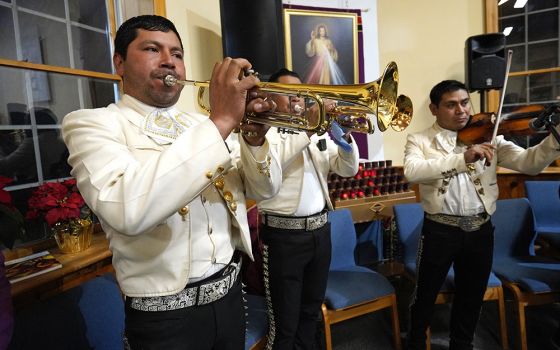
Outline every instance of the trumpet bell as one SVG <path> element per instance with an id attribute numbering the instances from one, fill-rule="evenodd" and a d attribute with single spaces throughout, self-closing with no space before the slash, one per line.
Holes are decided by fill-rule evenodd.
<path id="1" fill-rule="evenodd" d="M 396 102 L 397 114 L 396 112 L 390 124 L 393 130 L 400 132 L 406 129 L 410 123 L 412 119 L 413 111 L 413 105 L 411 99 L 407 96 L 403 95 L 399 95 Z"/>
<path id="2" fill-rule="evenodd" d="M 374 113 L 377 117 L 377 125 L 380 131 L 383 132 L 388 128 L 392 121 L 393 117 L 396 112 L 396 104 L 398 84 L 398 78 L 399 78 L 397 66 L 395 62 L 390 62 L 386 67 L 383 74 L 377 81 L 370 83 L 377 91 L 374 90 L 371 96 L 370 108 L 374 109 Z"/>

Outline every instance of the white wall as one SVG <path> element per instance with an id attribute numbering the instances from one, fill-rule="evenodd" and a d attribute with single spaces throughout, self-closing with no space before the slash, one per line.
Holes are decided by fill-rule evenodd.
<path id="1" fill-rule="evenodd" d="M 430 126 L 436 120 L 429 111 L 429 92 L 434 85 L 442 80 L 453 79 L 464 81 L 464 42 L 470 36 L 484 33 L 484 0 L 457 1 L 441 0 L 420 1 L 402 0 L 378 0 L 377 4 L 380 57 L 381 62 L 393 60 L 399 64 L 399 92 L 410 97 L 414 105 L 414 114 L 411 125 L 403 132 L 388 131 L 384 133 L 385 159 L 392 159 L 394 165 L 402 165 L 407 133 L 422 130 Z M 480 105 L 478 93 L 474 93 L 473 104 L 479 112 Z"/>

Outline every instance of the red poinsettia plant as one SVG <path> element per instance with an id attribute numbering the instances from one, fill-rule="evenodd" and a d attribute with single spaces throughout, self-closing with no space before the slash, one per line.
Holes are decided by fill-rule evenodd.
<path id="1" fill-rule="evenodd" d="M 24 221 L 23 217 L 17 208 L 13 204 L 12 197 L 9 191 L 4 188 L 14 180 L 4 176 L 0 176 L 0 243 L 4 244 L 6 247 L 11 248 L 16 238 L 23 233 L 23 229 Z"/>
<path id="2" fill-rule="evenodd" d="M 33 219 L 42 217 L 47 223 L 49 227 L 53 227 L 56 223 L 68 221 L 81 218 L 82 209 L 85 205 L 84 200 L 77 188 L 75 179 L 69 179 L 62 182 L 46 182 L 35 189 L 28 201 L 28 205 L 29 209 L 26 216 L 27 219 Z"/>

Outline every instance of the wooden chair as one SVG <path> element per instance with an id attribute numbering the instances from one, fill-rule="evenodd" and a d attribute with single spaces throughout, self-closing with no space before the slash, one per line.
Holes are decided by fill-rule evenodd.
<path id="1" fill-rule="evenodd" d="M 533 305 L 541 305 L 560 302 L 560 262 L 554 259 L 535 255 L 534 244 L 536 234 L 534 227 L 533 213 L 529 201 L 525 198 L 498 200 L 496 210 L 492 217 L 495 228 L 495 241 L 493 271 L 502 281 L 504 287 L 513 294 L 517 316 L 521 350 L 527 350 L 527 341 L 525 311 L 525 307 Z"/>
<path id="2" fill-rule="evenodd" d="M 331 350 L 332 346 L 330 325 L 375 311 L 390 308 L 393 332 L 393 341 L 395 349 L 401 349 L 400 331 L 398 317 L 396 296 L 394 288 L 384 276 L 367 268 L 356 265 L 354 258 L 354 252 L 356 245 L 356 232 L 349 209 L 339 209 L 329 214 L 329 220 L 331 224 L 332 250 L 332 255 L 325 300 L 322 306 L 324 325 L 326 349 Z"/>
<path id="3" fill-rule="evenodd" d="M 402 259 L 405 266 L 406 276 L 414 281 L 416 277 L 416 258 L 418 247 L 418 241 L 421 235 L 424 213 L 423 209 L 420 203 L 409 203 L 407 204 L 398 204 L 393 206 L 399 239 L 402 247 Z M 503 349 L 508 349 L 508 344 L 504 297 L 501 281 L 491 272 L 489 279 L 487 288 L 484 297 L 484 301 L 496 300 L 498 305 L 499 325 L 501 344 Z M 450 269 L 446 280 L 436 298 L 436 304 L 444 304 L 452 302 L 454 294 L 454 276 L 453 269 Z M 427 348 L 430 349 L 430 331 L 428 328 Z"/>

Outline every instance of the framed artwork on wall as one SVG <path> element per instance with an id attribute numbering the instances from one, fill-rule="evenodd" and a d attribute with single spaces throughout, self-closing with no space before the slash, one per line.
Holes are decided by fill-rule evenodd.
<path id="1" fill-rule="evenodd" d="M 304 83 L 333 85 L 358 83 L 361 79 L 361 52 L 358 37 L 358 14 L 354 12 L 340 11 L 333 9 L 293 8 L 284 8 L 284 27 L 286 59 L 286 67 L 298 73 L 302 78 Z"/>

